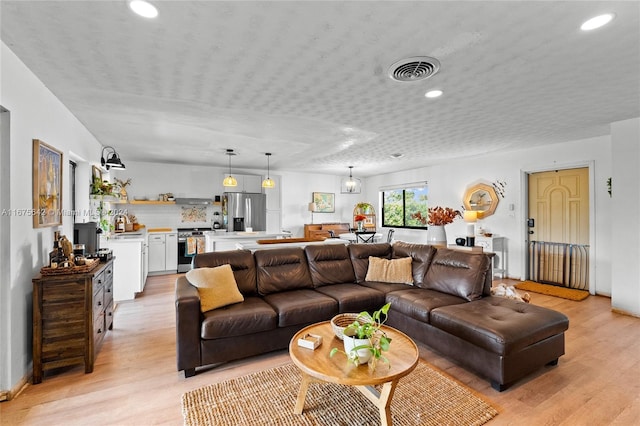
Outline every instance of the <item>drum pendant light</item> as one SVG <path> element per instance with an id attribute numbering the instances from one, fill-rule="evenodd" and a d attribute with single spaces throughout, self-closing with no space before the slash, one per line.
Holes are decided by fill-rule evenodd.
<path id="1" fill-rule="evenodd" d="M 226 155 L 228 155 L 229 159 L 229 173 L 227 177 L 223 180 L 223 186 L 228 187 L 233 187 L 237 186 L 237 180 L 232 176 L 231 171 L 231 156 L 236 155 L 233 149 L 227 149 L 226 151 Z"/>
<path id="2" fill-rule="evenodd" d="M 269 160 L 271 155 L 273 155 L 270 153 L 264 153 L 267 157 L 268 166 L 267 173 L 267 177 L 262 182 L 262 187 L 268 189 L 276 188 L 275 187 L 275 183 L 270 177 L 270 164 Z"/>

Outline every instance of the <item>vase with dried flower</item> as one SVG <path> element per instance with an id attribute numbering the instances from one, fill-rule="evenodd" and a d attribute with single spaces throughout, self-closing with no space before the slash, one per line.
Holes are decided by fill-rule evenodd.
<path id="1" fill-rule="evenodd" d="M 446 247 L 447 243 L 445 225 L 452 223 L 457 218 L 462 216 L 461 212 L 448 207 L 445 208 L 438 206 L 437 207 L 429 208 L 427 217 L 422 216 L 421 212 L 418 212 L 411 215 L 412 218 L 418 220 L 421 224 L 428 225 L 427 239 L 427 243 L 433 245 Z"/>

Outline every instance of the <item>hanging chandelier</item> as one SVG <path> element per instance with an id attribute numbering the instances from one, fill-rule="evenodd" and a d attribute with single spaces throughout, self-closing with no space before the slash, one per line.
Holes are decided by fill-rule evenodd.
<path id="1" fill-rule="evenodd" d="M 352 194 L 359 194 L 361 191 L 361 180 L 357 178 L 354 178 L 352 174 L 352 170 L 354 166 L 349 166 L 349 177 L 341 179 L 341 193 Z"/>

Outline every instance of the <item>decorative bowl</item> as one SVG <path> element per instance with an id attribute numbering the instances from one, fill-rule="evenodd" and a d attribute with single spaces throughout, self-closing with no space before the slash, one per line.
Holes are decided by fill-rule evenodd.
<path id="1" fill-rule="evenodd" d="M 343 341 L 343 333 L 345 328 L 353 323 L 359 317 L 359 313 L 344 313 L 334 316 L 331 320 L 331 325 L 336 337 Z M 358 320 L 361 321 L 365 319 L 361 318 Z"/>

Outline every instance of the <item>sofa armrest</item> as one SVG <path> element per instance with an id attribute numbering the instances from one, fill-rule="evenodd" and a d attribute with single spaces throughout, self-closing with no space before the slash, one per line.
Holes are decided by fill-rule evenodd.
<path id="1" fill-rule="evenodd" d="M 195 374 L 195 367 L 201 365 L 200 358 L 200 339 L 201 321 L 200 298 L 196 287 L 189 283 L 185 276 L 181 276 L 176 279 L 175 290 L 176 330 L 176 344 L 177 370 L 185 370 L 185 376 L 189 376 Z"/>

